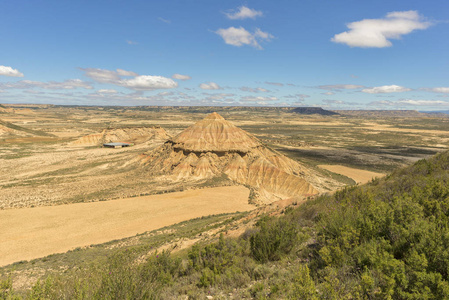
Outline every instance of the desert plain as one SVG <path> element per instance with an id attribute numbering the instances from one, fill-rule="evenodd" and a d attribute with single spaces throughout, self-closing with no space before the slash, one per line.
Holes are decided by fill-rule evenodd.
<path id="1" fill-rule="evenodd" d="M 186 245 L 222 232 L 229 234 L 241 233 L 252 216 L 265 212 L 268 207 L 283 208 L 286 204 L 299 204 L 307 200 L 308 194 L 302 197 L 266 196 L 264 201 L 256 201 L 258 193 L 265 195 L 247 181 L 237 180 L 228 175 L 187 177 L 155 172 L 154 167 L 147 163 L 149 157 L 169 140 L 214 112 L 255 138 L 259 146 L 287 161 L 292 161 L 305 170 L 295 174 L 311 180 L 314 194 L 332 192 L 347 186 L 365 183 L 376 177 L 384 176 L 397 167 L 409 164 L 447 149 L 449 145 L 449 118 L 442 114 L 428 114 L 411 111 L 384 112 L 380 111 L 338 111 L 336 115 L 302 114 L 294 113 L 291 108 L 219 107 L 94 107 L 15 104 L 0 106 L 0 257 L 1 272 L 15 272 L 19 284 L 28 284 L 46 272 L 56 272 L 70 267 L 80 251 L 106 251 L 111 248 L 146 242 L 151 237 L 160 239 L 153 244 L 161 249 Z M 178 237 L 174 232 L 182 232 L 169 226 L 194 219 L 191 232 Z M 114 149 L 101 147 L 106 142 L 130 142 L 130 147 Z M 89 261 L 90 254 L 85 254 L 83 260 Z"/>

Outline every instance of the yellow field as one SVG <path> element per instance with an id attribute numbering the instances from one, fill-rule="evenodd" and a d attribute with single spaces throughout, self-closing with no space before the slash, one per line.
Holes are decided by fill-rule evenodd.
<path id="1" fill-rule="evenodd" d="M 96 244 L 127 237 L 195 218 L 208 215 L 252 210 L 255 206 L 248 204 L 249 189 L 241 186 L 230 186 L 188 191 L 159 195 L 146 196 L 108 201 L 33 208 L 13 209 L 0 211 L 0 267 L 21 260 L 28 260 L 49 255 L 49 254 L 65 252 L 73 248 Z"/>
<path id="2" fill-rule="evenodd" d="M 377 177 L 381 178 L 382 177 L 386 174 L 362 170 L 348 167 L 339 165 L 319 165 L 319 167 L 325 169 L 334 173 L 340 174 L 348 177 L 352 179 L 357 183 L 359 184 L 363 184 L 368 182 Z"/>

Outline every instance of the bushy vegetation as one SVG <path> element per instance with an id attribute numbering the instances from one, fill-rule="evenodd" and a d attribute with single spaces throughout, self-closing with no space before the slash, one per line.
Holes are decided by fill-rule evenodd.
<path id="1" fill-rule="evenodd" d="M 5 278 L 0 285 L 0 299 L 14 299 L 22 297 L 29 299 L 170 299 L 185 295 L 192 299 L 201 299 L 210 294 L 217 298 L 227 298 L 230 294 L 236 298 L 275 299 L 280 298 L 303 299 L 449 299 L 449 153 L 445 152 L 430 159 L 418 161 L 413 166 L 395 171 L 385 179 L 375 180 L 368 185 L 347 188 L 332 195 L 324 196 L 308 202 L 296 209 L 288 209 L 279 217 L 261 217 L 254 228 L 246 231 L 239 239 L 221 237 L 216 242 L 194 246 L 185 253 L 154 253 L 146 257 L 124 250 L 117 252 L 109 258 L 105 266 L 98 266 L 48 278 L 39 282 L 25 295 L 17 295 L 12 288 L 11 279 Z"/>

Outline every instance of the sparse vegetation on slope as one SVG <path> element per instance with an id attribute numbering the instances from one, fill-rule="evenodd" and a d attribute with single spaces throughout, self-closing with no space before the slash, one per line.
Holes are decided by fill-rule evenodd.
<path id="1" fill-rule="evenodd" d="M 3 126 L 12 130 L 14 130 L 20 132 L 27 133 L 32 135 L 49 137 L 53 137 L 53 135 L 42 131 L 33 130 L 16 125 L 13 124 L 9 122 L 7 122 L 0 120 L 0 126 Z"/>
<path id="2" fill-rule="evenodd" d="M 187 295 L 193 299 L 202 298 L 209 294 L 217 298 L 231 298 L 252 297 L 258 299 L 272 298 L 321 299 L 447 299 L 449 295 L 448 271 L 449 266 L 449 159 L 449 151 L 427 160 L 420 160 L 411 167 L 400 169 L 383 179 L 376 180 L 367 185 L 344 189 L 331 196 L 323 196 L 308 202 L 296 209 L 287 209 L 281 217 L 262 217 L 254 229 L 249 230 L 238 239 L 220 237 L 217 242 L 194 246 L 185 254 L 156 253 L 141 263 L 127 250 L 112 255 L 104 268 L 80 270 L 68 282 L 63 275 L 50 278 L 35 285 L 27 297 L 33 299 L 39 296 L 57 299 L 82 297 L 102 299 L 118 298 L 129 299 L 145 298 L 166 299 Z M 2 284 L 0 295 L 12 296 L 10 280 L 6 279 Z"/>

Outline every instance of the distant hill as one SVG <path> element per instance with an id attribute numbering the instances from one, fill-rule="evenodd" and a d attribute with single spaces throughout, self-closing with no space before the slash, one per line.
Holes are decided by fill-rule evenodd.
<path id="1" fill-rule="evenodd" d="M 346 115 L 364 117 L 424 117 L 429 116 L 429 114 L 421 112 L 414 110 L 339 110 L 335 111 L 342 115 Z"/>
<path id="2" fill-rule="evenodd" d="M 438 111 L 424 111 L 421 113 L 432 114 L 449 114 L 449 110 L 442 110 Z"/>
<path id="3" fill-rule="evenodd" d="M 301 114 L 310 115 L 314 114 L 325 115 L 338 115 L 340 114 L 333 111 L 325 110 L 320 107 L 298 107 L 293 109 L 290 112 Z"/>

